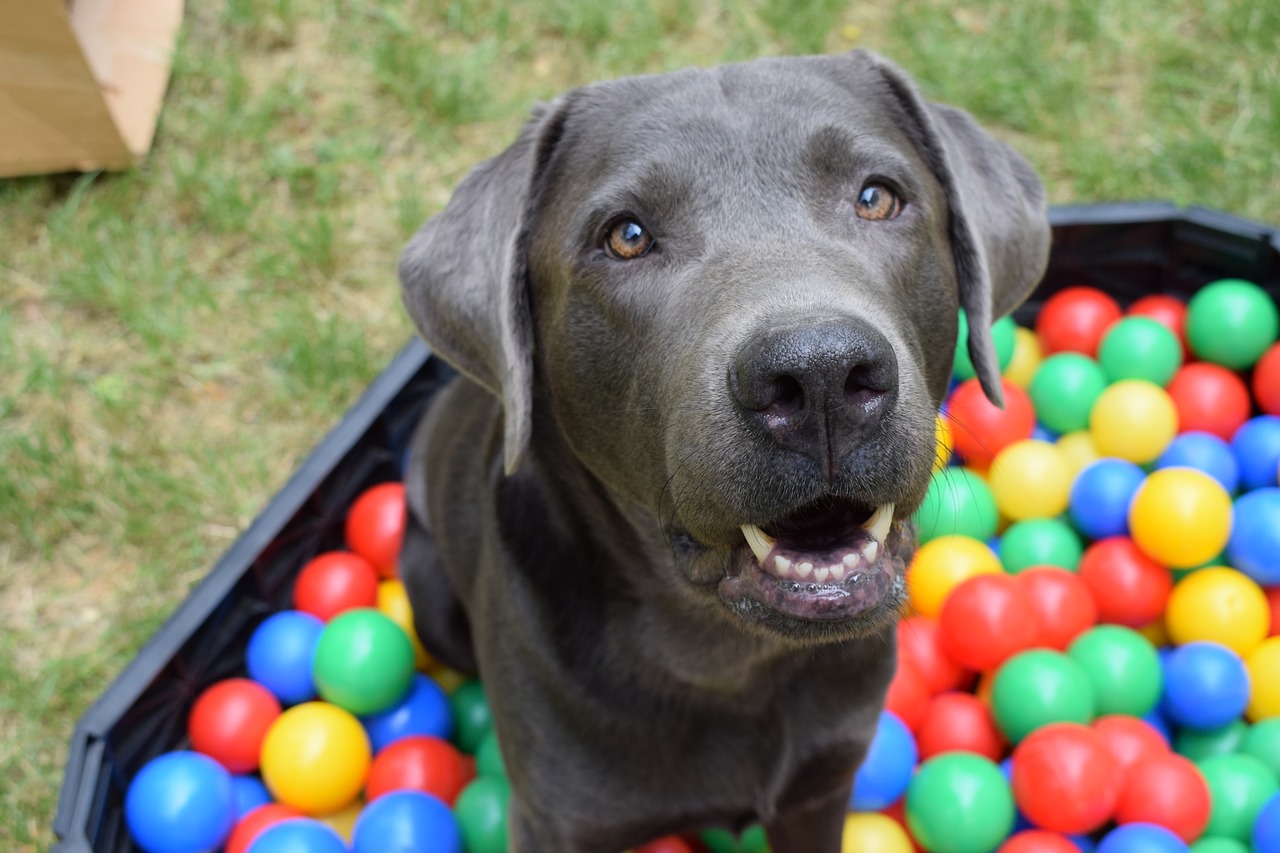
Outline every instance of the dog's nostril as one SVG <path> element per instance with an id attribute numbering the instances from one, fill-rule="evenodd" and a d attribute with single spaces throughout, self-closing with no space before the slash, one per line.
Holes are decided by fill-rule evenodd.
<path id="1" fill-rule="evenodd" d="M 844 396 L 847 402 L 868 411 L 877 405 L 884 392 L 876 387 L 876 383 L 863 371 L 855 369 L 848 374 L 844 387 Z"/>
<path id="2" fill-rule="evenodd" d="M 775 377 L 772 381 L 770 399 L 765 408 L 772 413 L 781 415 L 790 414 L 800 410 L 804 404 L 804 390 L 798 379 L 786 374 Z"/>

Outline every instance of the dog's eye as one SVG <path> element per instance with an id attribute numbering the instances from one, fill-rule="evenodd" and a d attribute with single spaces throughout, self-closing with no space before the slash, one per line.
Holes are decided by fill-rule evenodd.
<path id="1" fill-rule="evenodd" d="M 879 183 L 870 183 L 863 187 L 859 195 L 855 209 L 858 217 L 866 220 L 877 221 L 896 218 L 901 211 L 902 205 L 897 195 L 887 187 Z"/>
<path id="2" fill-rule="evenodd" d="M 632 260 L 645 255 L 651 248 L 654 241 L 648 231 L 634 219 L 624 218 L 618 220 L 610 226 L 606 238 L 606 247 L 613 256 L 621 260 Z"/>

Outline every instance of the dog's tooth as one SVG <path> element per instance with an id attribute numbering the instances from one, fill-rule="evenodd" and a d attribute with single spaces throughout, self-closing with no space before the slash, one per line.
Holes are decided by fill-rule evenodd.
<path id="1" fill-rule="evenodd" d="M 795 566 L 796 572 L 800 578 L 805 579 L 809 578 L 814 573 L 814 567 L 811 561 L 802 561 Z"/>
<path id="2" fill-rule="evenodd" d="M 815 581 L 822 583 L 827 581 L 830 573 L 830 570 L 826 567 L 816 567 L 813 572 Z"/>
<path id="3" fill-rule="evenodd" d="M 773 548 L 776 540 L 768 536 L 757 525 L 742 525 L 741 529 L 749 546 L 759 562 L 763 566 Z"/>
<path id="4" fill-rule="evenodd" d="M 790 577 L 792 573 L 792 561 L 780 555 L 774 557 L 775 574 L 784 578 Z"/>
<path id="5" fill-rule="evenodd" d="M 842 562 L 848 569 L 855 569 L 860 561 L 859 556 L 853 552 L 849 552 L 844 555 Z"/>
<path id="6" fill-rule="evenodd" d="M 841 563 L 830 566 L 830 581 L 837 583 L 842 583 L 846 577 L 846 573 L 845 566 Z"/>
<path id="7" fill-rule="evenodd" d="M 868 563 L 875 563 L 878 557 L 879 551 L 879 543 L 876 539 L 871 539 L 861 545 L 861 553 Z"/>
<path id="8" fill-rule="evenodd" d="M 884 542 L 888 534 L 892 522 L 895 505 L 891 502 L 879 506 L 868 520 L 862 525 L 871 535 L 874 540 L 880 543 Z"/>

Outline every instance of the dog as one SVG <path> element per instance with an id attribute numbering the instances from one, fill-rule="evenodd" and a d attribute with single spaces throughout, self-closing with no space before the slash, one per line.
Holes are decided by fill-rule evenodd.
<path id="1" fill-rule="evenodd" d="M 961 306 L 969 318 L 967 348 L 985 394 L 999 405 L 1002 388 L 989 326 L 1023 300 L 1045 270 L 1049 240 L 1044 191 L 1030 165 L 959 110 L 925 101 L 903 71 L 871 53 L 779 58 L 587 85 L 536 110 L 514 144 L 466 176 L 446 206 L 411 238 L 398 264 L 404 305 L 426 342 L 461 373 L 435 396 L 413 437 L 406 476 L 409 516 L 400 568 L 423 644 L 442 663 L 483 677 L 511 786 L 509 848 L 517 853 L 617 853 L 670 833 L 762 823 L 775 853 L 837 853 L 854 775 L 874 733 L 895 664 L 895 624 L 905 601 L 905 573 L 915 547 L 911 515 L 923 499 L 935 456 L 935 416 L 949 384 Z"/>

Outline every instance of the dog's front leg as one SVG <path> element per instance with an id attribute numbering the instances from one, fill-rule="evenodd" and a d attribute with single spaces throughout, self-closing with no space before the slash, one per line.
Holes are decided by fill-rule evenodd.
<path id="1" fill-rule="evenodd" d="M 765 829 L 773 853 L 841 853 L 843 827 L 852 789 L 852 779 L 838 786 L 825 796 L 779 812 L 773 820 L 766 822 Z"/>

